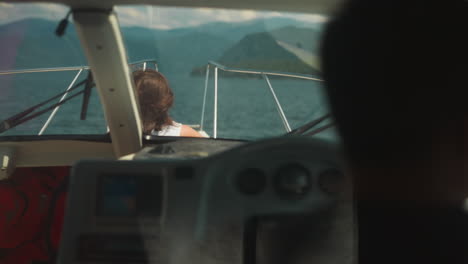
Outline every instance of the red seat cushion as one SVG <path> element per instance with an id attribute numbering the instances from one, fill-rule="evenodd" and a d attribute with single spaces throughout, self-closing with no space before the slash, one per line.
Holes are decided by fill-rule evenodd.
<path id="1" fill-rule="evenodd" d="M 30 168 L 17 168 L 11 178 L 0 182 L 0 263 L 28 264 L 34 261 L 48 261 L 52 262 L 58 247 L 63 222 L 66 194 L 66 185 L 69 173 L 71 167 L 32 167 Z"/>

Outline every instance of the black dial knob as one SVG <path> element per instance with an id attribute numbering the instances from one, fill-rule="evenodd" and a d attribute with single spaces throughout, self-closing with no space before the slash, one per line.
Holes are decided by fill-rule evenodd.
<path id="1" fill-rule="evenodd" d="M 278 169 L 277 173 L 274 180 L 276 190 L 279 195 L 285 198 L 301 198 L 309 191 L 311 187 L 311 183 L 310 174 L 308 170 L 302 166 L 298 164 L 289 164 Z"/>
<path id="2" fill-rule="evenodd" d="M 242 193 L 248 195 L 255 195 L 261 193 L 266 188 L 267 182 L 267 176 L 262 170 L 254 168 L 250 168 L 242 171 L 236 176 L 236 181 L 237 189 Z"/>

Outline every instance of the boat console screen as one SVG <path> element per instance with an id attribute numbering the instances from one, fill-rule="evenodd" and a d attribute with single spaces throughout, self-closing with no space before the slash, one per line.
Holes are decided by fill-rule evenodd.
<path id="1" fill-rule="evenodd" d="M 217 151 L 210 155 L 187 155 L 187 150 L 202 148 L 198 141 L 185 141 L 183 149 L 179 141 L 169 141 L 144 149 L 136 155 L 134 160 L 118 161 L 108 160 L 93 160 L 81 161 L 73 167 L 62 236 L 58 257 L 58 264 L 99 264 L 103 263 L 142 264 L 174 264 L 197 263 L 210 264 L 343 263 L 353 263 L 354 245 L 353 206 L 348 184 L 334 145 L 318 139 L 288 136 L 232 146 L 224 151 Z M 165 157 L 160 150 L 169 148 L 173 150 Z M 202 149 L 198 149 L 200 153 L 211 153 Z M 290 247 L 299 249 L 291 252 Z"/>
<path id="2" fill-rule="evenodd" d="M 129 174 L 117 174 L 115 175 L 100 175 L 98 182 L 98 192 L 96 210 L 96 216 L 119 217 L 124 217 L 147 216 L 156 217 L 161 215 L 162 202 L 163 182 L 160 175 L 139 175 L 137 176 Z"/>

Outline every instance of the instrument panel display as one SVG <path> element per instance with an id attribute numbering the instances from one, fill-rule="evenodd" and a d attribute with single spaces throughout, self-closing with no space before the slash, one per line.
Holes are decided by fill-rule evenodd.
<path id="1" fill-rule="evenodd" d="M 159 175 L 146 174 L 144 175 L 117 174 L 106 174 L 99 176 L 97 204 L 96 207 L 96 215 L 106 217 L 157 217 L 161 215 L 163 196 L 163 178 Z"/>

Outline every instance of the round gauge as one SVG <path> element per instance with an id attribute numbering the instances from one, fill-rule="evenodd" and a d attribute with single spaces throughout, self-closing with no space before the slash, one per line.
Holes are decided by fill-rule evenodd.
<path id="1" fill-rule="evenodd" d="M 244 170 L 237 174 L 236 178 L 236 182 L 237 188 L 242 194 L 251 195 L 256 195 L 264 191 L 266 187 L 267 183 L 267 177 L 265 173 L 261 170 L 256 168 L 249 168 Z"/>
<path id="2" fill-rule="evenodd" d="M 281 196 L 285 198 L 301 198 L 310 190 L 311 186 L 310 172 L 303 166 L 299 164 L 289 164 L 279 168 L 275 176 L 274 183 L 277 193 Z"/>

